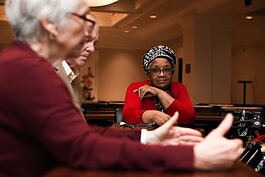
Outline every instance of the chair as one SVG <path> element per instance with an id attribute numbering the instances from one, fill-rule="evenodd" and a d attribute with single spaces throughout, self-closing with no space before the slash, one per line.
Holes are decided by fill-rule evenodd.
<path id="1" fill-rule="evenodd" d="M 115 109 L 115 114 L 114 123 L 118 123 L 123 122 L 123 113 L 122 115 L 123 108 L 121 107 Z"/>

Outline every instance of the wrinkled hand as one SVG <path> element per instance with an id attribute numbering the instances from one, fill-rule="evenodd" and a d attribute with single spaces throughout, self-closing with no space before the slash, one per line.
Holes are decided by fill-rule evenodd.
<path id="1" fill-rule="evenodd" d="M 152 144 L 171 145 L 194 145 L 202 141 L 203 140 L 202 135 L 200 132 L 193 129 L 188 128 L 184 128 L 176 126 L 175 126 L 180 113 L 176 112 L 173 117 L 164 124 L 158 128 L 152 131 L 147 131 L 146 142 L 148 144 Z"/>
<path id="2" fill-rule="evenodd" d="M 194 149 L 194 154 L 195 158 L 194 163 L 195 168 L 204 170 L 208 170 L 227 169 L 233 166 L 236 160 L 239 158 L 243 151 L 243 144 L 241 140 L 239 139 L 228 139 L 223 136 L 228 132 L 231 127 L 233 122 L 233 118 L 232 114 L 227 114 L 223 121 L 221 123 L 217 128 L 210 132 L 208 136 L 200 143 L 195 146 Z"/>
<path id="3" fill-rule="evenodd" d="M 142 101 L 143 98 L 149 97 L 153 97 L 157 95 L 156 91 L 154 90 L 158 88 L 154 88 L 154 87 L 147 85 L 146 85 L 139 87 L 140 88 L 134 90 L 133 92 L 138 92 L 138 95 Z"/>
<path id="4" fill-rule="evenodd" d="M 160 126 L 161 125 L 168 121 L 171 117 L 167 114 L 163 112 L 156 110 L 149 110 L 145 111 L 142 115 L 141 120 L 145 123 L 149 123 L 154 122 L 158 125 Z"/>

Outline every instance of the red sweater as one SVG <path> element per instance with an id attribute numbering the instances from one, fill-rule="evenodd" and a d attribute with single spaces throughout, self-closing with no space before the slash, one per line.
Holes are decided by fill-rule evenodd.
<path id="1" fill-rule="evenodd" d="M 124 120 L 129 123 L 142 123 L 141 121 L 141 117 L 143 113 L 147 110 L 157 110 L 154 98 L 146 98 L 142 100 L 140 100 L 140 99 L 137 92 L 132 91 L 144 85 L 147 85 L 149 81 L 145 81 L 139 82 L 135 82 L 129 85 L 127 89 L 124 106 L 123 113 Z M 176 111 L 178 111 L 180 116 L 178 120 L 178 123 L 183 124 L 189 124 L 193 122 L 195 118 L 196 114 L 196 113 L 192 104 L 185 86 L 182 84 L 177 82 L 173 82 L 171 83 L 171 87 L 170 89 L 172 93 L 170 95 L 175 99 L 172 103 L 165 111 L 165 113 L 171 116 L 173 116 Z"/>
<path id="2" fill-rule="evenodd" d="M 139 143 L 140 135 L 140 131 L 122 131 L 93 127 L 85 124 L 82 117 L 71 101 L 71 97 L 67 88 L 47 60 L 36 55 L 26 44 L 19 42 L 14 42 L 11 46 L 4 50 L 0 55 L 0 80 L 1 84 L 0 91 L 0 137 L 1 141 L 0 146 L 0 176 L 22 176 L 33 177 L 40 176 L 58 165 L 66 165 L 72 168 L 97 170 L 102 169 L 113 169 L 160 171 L 182 169 L 189 169 L 193 168 L 193 147 L 175 146 L 170 146 L 164 147 L 156 145 L 143 145 Z"/>

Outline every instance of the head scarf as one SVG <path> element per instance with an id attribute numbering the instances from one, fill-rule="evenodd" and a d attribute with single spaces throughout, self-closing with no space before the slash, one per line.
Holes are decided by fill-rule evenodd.
<path id="1" fill-rule="evenodd" d="M 163 45 L 159 45 L 152 48 L 145 53 L 143 59 L 143 66 L 146 73 L 148 73 L 149 66 L 152 61 L 157 58 L 164 58 L 168 60 L 171 63 L 172 67 L 172 72 L 174 73 L 176 65 L 176 59 L 174 51 L 167 46 Z"/>

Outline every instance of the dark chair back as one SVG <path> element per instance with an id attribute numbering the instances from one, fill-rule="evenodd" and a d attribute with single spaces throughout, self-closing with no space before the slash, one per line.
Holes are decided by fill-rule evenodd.
<path id="1" fill-rule="evenodd" d="M 118 123 L 123 122 L 123 113 L 122 115 L 123 108 L 120 107 L 115 109 L 115 114 L 114 123 Z"/>

